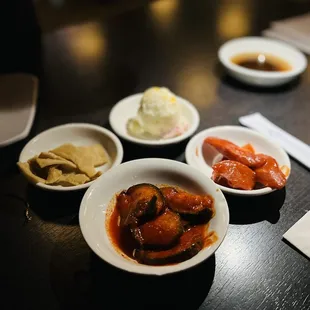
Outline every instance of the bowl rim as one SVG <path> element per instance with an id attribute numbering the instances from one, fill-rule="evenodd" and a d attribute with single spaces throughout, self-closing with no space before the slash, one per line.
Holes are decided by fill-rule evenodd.
<path id="1" fill-rule="evenodd" d="M 272 79 L 283 79 L 295 77 L 305 71 L 307 67 L 307 59 L 304 54 L 294 47 L 282 41 L 274 39 L 261 37 L 251 36 L 244 37 L 232 39 L 226 42 L 219 48 L 218 53 L 218 57 L 223 66 L 235 72 L 247 77 L 267 78 Z M 244 68 L 231 62 L 229 58 L 225 55 L 225 51 L 230 48 L 229 46 L 239 41 L 262 41 L 268 44 L 276 44 L 290 50 L 298 55 L 300 59 L 301 63 L 298 67 L 292 65 L 292 70 L 288 71 L 280 72 L 270 72 L 255 70 Z M 286 59 L 282 55 L 280 57 Z"/>
<path id="2" fill-rule="evenodd" d="M 288 155 L 281 146 L 277 143 L 269 139 L 264 135 L 252 129 L 245 127 L 241 126 L 227 125 L 222 126 L 216 126 L 208 128 L 198 133 L 194 136 L 192 138 L 189 142 L 186 147 L 185 154 L 186 162 L 191 166 L 198 169 L 197 165 L 192 159 L 191 155 L 197 145 L 196 146 L 196 141 L 201 139 L 202 137 L 206 138 L 208 136 L 205 134 L 214 129 L 221 131 L 234 130 L 253 135 L 258 137 L 268 144 L 271 144 L 278 149 L 286 163 L 289 169 L 289 173 L 286 178 L 288 181 L 291 171 L 291 163 Z M 223 192 L 239 196 L 256 196 L 265 195 L 277 190 L 269 187 L 265 187 L 260 189 L 246 190 L 242 190 L 230 188 L 217 184 L 217 185 Z"/>
<path id="3" fill-rule="evenodd" d="M 224 240 L 227 234 L 230 218 L 228 204 L 225 197 L 222 192 L 214 182 L 210 179 L 208 179 L 209 186 L 213 186 L 220 200 L 219 203 L 224 203 L 224 212 L 222 216 L 226 225 L 222 228 L 224 232 L 221 240 L 214 245 L 210 253 L 207 253 L 196 262 L 193 263 L 188 266 L 182 266 L 182 262 L 177 265 L 182 267 L 172 270 L 168 267 L 177 266 L 175 265 L 155 266 L 144 265 L 144 271 L 135 270 L 135 271 L 127 269 L 120 264 L 114 262 L 112 259 L 108 260 L 102 257 L 101 254 L 95 246 L 92 246 L 92 242 L 88 243 L 88 234 L 84 222 L 84 213 L 87 206 L 87 202 L 93 191 L 100 183 L 92 184 L 85 193 L 81 202 L 79 212 L 79 221 L 82 234 L 85 240 L 88 245 L 96 255 L 109 264 L 127 272 L 146 275 L 159 276 L 183 271 L 196 266 L 212 256 L 220 246 Z M 189 175 L 200 175 L 200 177 L 205 179 L 205 175 L 196 169 L 184 163 L 168 159 L 158 158 L 144 158 L 130 161 L 123 163 L 114 169 L 106 173 L 105 176 L 115 173 L 119 169 L 125 169 L 126 166 L 137 165 L 145 163 L 145 162 L 150 165 L 155 164 L 162 166 L 162 162 L 170 166 L 173 165 L 177 169 L 185 169 Z M 183 262 L 188 262 L 196 257 L 195 256 L 190 259 Z M 117 252 L 113 245 L 112 246 L 113 250 Z M 163 267 L 167 267 L 164 271 Z"/>
<path id="4" fill-rule="evenodd" d="M 186 99 L 176 95 L 176 97 L 180 100 L 179 103 L 187 108 L 190 112 L 193 118 L 193 122 L 190 125 L 187 131 L 186 130 L 183 134 L 176 137 L 165 139 L 156 140 L 142 139 L 134 137 L 128 134 L 129 133 L 124 134 L 118 130 L 118 126 L 116 126 L 114 121 L 115 117 L 116 110 L 124 101 L 131 100 L 139 100 L 143 97 L 143 93 L 136 93 L 121 99 L 114 105 L 109 114 L 109 122 L 112 129 L 116 134 L 125 140 L 138 144 L 142 145 L 153 146 L 163 146 L 178 143 L 188 138 L 193 135 L 196 131 L 200 123 L 200 118 L 199 113 L 196 107 L 190 102 Z"/>
<path id="5" fill-rule="evenodd" d="M 97 131 L 109 137 L 114 143 L 116 147 L 116 156 L 115 160 L 113 164 L 109 170 L 121 164 L 123 157 L 124 152 L 123 147 L 118 137 L 114 133 L 107 129 L 98 125 L 86 123 L 67 123 L 50 128 L 40 133 L 27 142 L 20 153 L 18 161 L 22 163 L 22 158 L 27 149 L 31 144 L 36 142 L 36 140 L 40 138 L 46 134 L 60 129 L 73 127 L 78 128 L 92 129 Z M 54 186 L 41 183 L 31 183 L 39 188 L 46 190 L 63 192 L 80 190 L 88 188 L 90 186 L 100 178 L 101 176 L 96 179 L 87 183 L 75 186 L 61 187 L 63 186 Z"/>

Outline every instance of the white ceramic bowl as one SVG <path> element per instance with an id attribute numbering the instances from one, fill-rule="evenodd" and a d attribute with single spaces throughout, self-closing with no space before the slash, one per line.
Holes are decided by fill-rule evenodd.
<path id="1" fill-rule="evenodd" d="M 190 103 L 186 100 L 180 97 L 176 97 L 178 101 L 181 106 L 182 114 L 189 123 L 189 127 L 186 132 L 179 136 L 172 138 L 166 139 L 154 140 L 142 139 L 134 137 L 129 134 L 127 130 L 127 124 L 129 119 L 134 118 L 137 114 L 143 94 L 139 93 L 125 98 L 118 102 L 112 109 L 109 116 L 109 121 L 112 128 L 116 134 L 126 140 L 130 141 L 134 143 L 146 145 L 151 146 L 161 146 L 169 144 L 173 144 L 178 143 L 185 139 L 189 138 L 197 129 L 199 125 L 200 119 L 199 114 L 196 108 Z"/>
<path id="2" fill-rule="evenodd" d="M 229 222 L 229 213 L 227 203 L 224 196 L 216 184 L 199 171 L 183 163 L 165 159 L 141 159 L 124 163 L 104 175 L 88 189 L 84 196 L 80 207 L 79 220 L 82 233 L 87 243 L 96 254 L 108 263 L 126 271 L 135 273 L 153 275 L 162 275 L 177 272 L 194 266 L 200 263 L 212 255 L 219 246 L 225 237 Z M 216 215 L 210 222 L 210 230 L 215 230 L 218 236 L 218 240 L 209 247 L 203 249 L 195 256 L 188 260 L 178 264 L 163 266 L 151 266 L 140 264 L 133 260 L 125 258 L 115 249 L 110 240 L 105 226 L 107 209 L 108 205 L 115 194 L 137 183 L 165 184 L 176 185 L 191 192 L 211 194 L 215 200 Z"/>
<path id="3" fill-rule="evenodd" d="M 307 66 L 307 59 L 302 53 L 293 47 L 283 42 L 271 39 L 259 37 L 246 37 L 242 38 L 234 39 L 227 42 L 220 47 L 218 54 L 219 59 L 230 75 L 242 82 L 257 86 L 269 87 L 281 85 L 292 80 L 303 72 Z M 292 70 L 280 72 L 270 72 L 248 69 L 235 64 L 231 60 L 232 57 L 243 53 L 268 53 L 277 56 L 286 61 L 292 66 Z"/>
<path id="4" fill-rule="evenodd" d="M 278 163 L 280 167 L 284 165 L 288 167 L 290 172 L 291 166 L 289 158 L 286 152 L 278 145 L 268 139 L 268 138 L 253 130 L 239 126 L 217 126 L 204 130 L 193 137 L 189 142 L 186 148 L 185 154 L 187 163 L 191 166 L 197 168 L 207 176 L 211 178 L 213 172 L 212 165 L 223 157 L 212 147 L 207 145 L 203 147 L 204 140 L 209 136 L 213 136 L 228 140 L 240 146 L 250 143 L 254 148 L 256 153 L 263 153 L 272 156 Z M 268 187 L 259 189 L 247 190 L 241 190 L 229 188 L 224 186 L 218 185 L 222 191 L 231 194 L 243 196 L 257 196 L 267 194 L 275 190 Z"/>
<path id="5" fill-rule="evenodd" d="M 117 166 L 122 162 L 123 156 L 123 148 L 121 143 L 117 136 L 110 131 L 102 127 L 96 125 L 81 123 L 71 123 L 69 124 L 61 125 L 47 130 L 36 136 L 26 144 L 21 153 L 19 159 L 20 162 L 25 162 L 36 155 L 40 154 L 41 152 L 48 151 L 61 145 L 67 143 L 71 143 L 78 146 L 89 145 L 99 143 L 105 148 L 110 158 L 109 163 L 96 168 L 97 171 L 105 172 L 111 168 Z M 68 191 L 84 189 L 90 186 L 92 183 L 97 181 L 100 177 L 98 179 L 81 185 L 65 187 L 48 185 L 41 183 L 34 183 L 34 185 L 45 190 L 62 191 Z"/>

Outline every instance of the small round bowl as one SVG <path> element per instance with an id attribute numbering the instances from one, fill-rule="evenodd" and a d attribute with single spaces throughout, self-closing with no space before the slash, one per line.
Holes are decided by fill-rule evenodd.
<path id="1" fill-rule="evenodd" d="M 199 171 L 183 163 L 165 159 L 141 159 L 124 163 L 105 174 L 95 183 L 86 192 L 81 203 L 79 215 L 79 220 L 82 233 L 86 241 L 91 248 L 97 255 L 108 263 L 126 271 L 140 274 L 153 275 L 162 275 L 176 272 L 190 268 L 200 263 L 212 255 L 219 246 L 225 237 L 229 222 L 229 213 L 227 203 L 224 196 L 216 184 Z M 106 221 L 107 211 L 108 206 L 111 207 L 110 202 L 116 193 L 138 183 L 164 184 L 175 185 L 194 193 L 198 193 L 202 194 L 207 193 L 212 195 L 215 201 L 216 215 L 211 219 L 209 229 L 217 232 L 218 240 L 210 246 L 203 249 L 195 256 L 188 260 L 177 264 L 162 266 L 152 266 L 140 264 L 134 260 L 124 257 L 116 250 L 111 242 L 105 225 Z"/>
<path id="2" fill-rule="evenodd" d="M 291 167 L 290 160 L 286 152 L 281 147 L 262 135 L 250 129 L 239 126 L 217 126 L 204 130 L 193 137 L 189 142 L 186 148 L 185 154 L 186 160 L 189 165 L 198 169 L 210 178 L 212 177 L 213 170 L 212 165 L 222 159 L 222 155 L 216 151 L 212 146 L 202 144 L 208 136 L 212 136 L 228 140 L 240 146 L 250 143 L 254 148 L 256 153 L 263 153 L 272 156 L 276 160 L 280 167 L 283 166 L 287 166 L 289 170 L 287 177 L 288 180 Z M 255 196 L 264 195 L 275 191 L 269 187 L 259 189 L 247 190 L 240 190 L 218 185 L 223 192 L 230 194 L 244 196 Z"/>
<path id="3" fill-rule="evenodd" d="M 197 129 L 199 125 L 200 119 L 199 114 L 196 108 L 190 103 L 186 100 L 180 97 L 176 97 L 178 101 L 181 106 L 182 114 L 185 118 L 189 124 L 189 128 L 181 135 L 176 137 L 165 139 L 153 140 L 145 139 L 141 139 L 130 135 L 127 130 L 127 124 L 129 119 L 136 117 L 140 104 L 143 94 L 139 93 L 125 98 L 118 102 L 112 109 L 109 116 L 109 121 L 112 128 L 115 133 L 122 138 L 131 142 L 144 145 L 153 146 L 161 146 L 178 143 L 190 137 Z"/>
<path id="4" fill-rule="evenodd" d="M 78 146 L 86 146 L 99 143 L 105 148 L 110 158 L 109 162 L 106 164 L 96 168 L 96 170 L 104 173 L 113 167 L 117 166 L 122 162 L 123 156 L 123 148 L 121 143 L 117 136 L 110 131 L 102 127 L 96 125 L 81 123 L 71 123 L 69 124 L 61 125 L 47 130 L 36 136 L 25 145 L 19 157 L 19 162 L 26 162 L 31 158 L 43 152 L 48 151 L 66 143 L 71 143 Z M 36 186 L 45 190 L 58 191 L 68 191 L 79 190 L 87 188 L 93 183 L 97 181 L 100 177 L 98 179 L 81 185 L 64 187 L 62 186 L 54 186 L 41 183 L 32 183 Z"/>
<path id="5" fill-rule="evenodd" d="M 240 81 L 250 85 L 266 87 L 278 86 L 286 83 L 292 80 L 302 73 L 307 67 L 307 59 L 300 51 L 289 45 L 280 41 L 259 37 L 245 37 L 243 38 L 234 39 L 227 42 L 221 46 L 218 52 L 218 56 L 220 61 L 230 75 Z M 274 55 L 288 62 L 292 68 L 290 71 L 276 72 L 270 72 L 248 69 L 238 65 L 234 64 L 231 60 L 232 57 L 244 53 L 265 53 Z"/>

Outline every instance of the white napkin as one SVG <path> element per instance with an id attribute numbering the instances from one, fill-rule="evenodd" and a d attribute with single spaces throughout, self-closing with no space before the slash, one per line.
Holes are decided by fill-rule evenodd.
<path id="1" fill-rule="evenodd" d="M 271 122 L 258 112 L 239 118 L 239 122 L 243 125 L 256 130 L 268 136 L 283 147 L 289 154 L 309 168 L 310 168 L 310 147 L 306 144 L 277 126 Z M 283 235 L 283 237 L 310 258 L 310 211 L 309 211 Z"/>
<path id="2" fill-rule="evenodd" d="M 283 236 L 283 237 L 302 252 L 307 256 L 310 258 L 310 211 L 308 211 L 305 215 L 286 232 Z"/>
<path id="3" fill-rule="evenodd" d="M 304 52 L 310 55 L 310 13 L 303 15 L 294 17 L 279 21 L 272 22 L 270 29 L 264 30 L 262 34 L 266 36 L 285 41 L 290 44 L 298 48 Z"/>
<path id="4" fill-rule="evenodd" d="M 259 113 L 254 113 L 249 115 L 240 117 L 239 122 L 243 125 L 256 130 L 267 136 L 274 141 L 279 144 L 293 157 L 310 169 L 310 146 L 285 131 L 274 124 L 262 115 Z"/>

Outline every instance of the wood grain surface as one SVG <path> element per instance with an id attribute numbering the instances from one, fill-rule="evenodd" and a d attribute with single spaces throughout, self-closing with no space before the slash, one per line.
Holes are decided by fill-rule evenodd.
<path id="1" fill-rule="evenodd" d="M 226 76 L 218 64 L 217 51 L 221 44 L 231 38 L 246 35 L 258 35 L 271 21 L 307 12 L 310 8 L 309 1 L 278 0 L 270 1 L 201 1 L 172 0 L 162 1 L 141 1 L 125 7 L 122 1 L 105 3 L 93 0 L 91 5 L 99 10 L 87 10 L 87 1 L 77 1 L 74 7 L 71 1 L 37 1 L 37 12 L 42 30 L 40 39 L 29 30 L 29 42 L 17 27 L 6 27 L 10 35 L 17 34 L 10 48 L 16 60 L 25 47 L 28 56 L 17 62 L 1 59 L 0 72 L 17 71 L 35 72 L 40 78 L 40 90 L 37 115 L 30 136 L 23 141 L 0 150 L 0 240 L 2 245 L 0 259 L 1 290 L 0 309 L 184 309 L 188 310 L 201 309 L 310 309 L 310 260 L 282 240 L 282 235 L 310 209 L 310 172 L 292 158 L 292 172 L 286 188 L 266 196 L 253 198 L 228 197 L 231 219 L 227 236 L 215 255 L 194 269 L 174 275 L 158 278 L 138 276 L 117 270 L 100 260 L 90 249 L 84 240 L 78 224 L 78 210 L 83 193 L 51 193 L 38 190 L 28 185 L 17 169 L 15 164 L 21 150 L 28 140 L 40 132 L 53 126 L 70 122 L 88 122 L 108 127 L 108 113 L 116 102 L 125 96 L 142 91 L 152 85 L 165 86 L 190 101 L 198 108 L 201 117 L 200 130 L 217 125 L 236 125 L 240 116 L 258 111 L 282 128 L 310 145 L 310 72 L 309 67 L 300 79 L 288 85 L 274 89 L 257 89 L 245 86 Z M 126 160 L 147 157 L 163 157 L 184 161 L 184 151 L 187 141 L 178 145 L 161 149 L 149 149 L 123 142 Z M 25 204 L 13 195 L 29 201 L 32 220 L 25 224 Z M 49 17 L 43 22 L 45 14 L 56 14 L 55 10 L 61 12 L 61 23 Z M 29 16 L 30 21 L 33 17 L 33 11 Z"/>

